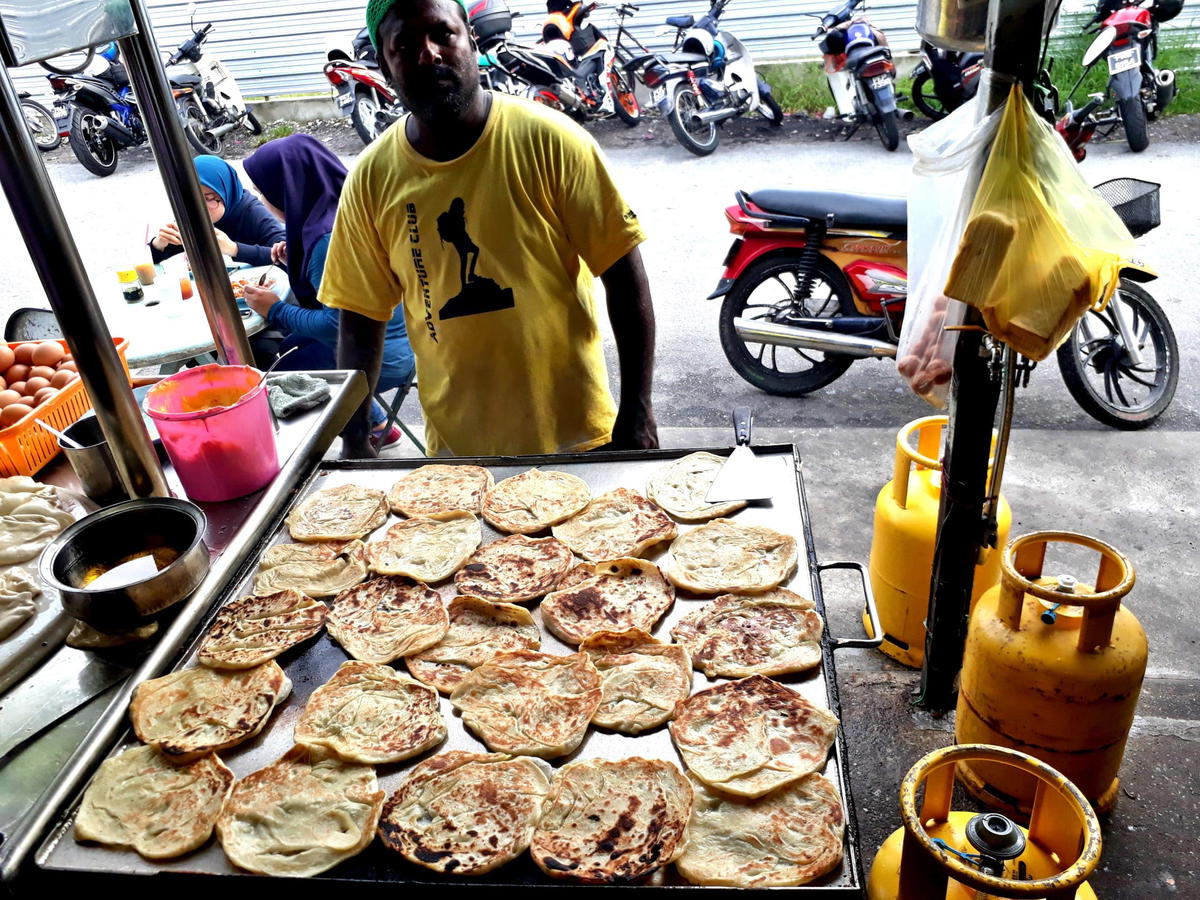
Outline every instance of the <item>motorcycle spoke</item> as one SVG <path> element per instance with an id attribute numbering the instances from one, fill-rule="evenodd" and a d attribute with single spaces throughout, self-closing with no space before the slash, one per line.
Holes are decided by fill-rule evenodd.
<path id="1" fill-rule="evenodd" d="M 821 361 L 810 356 L 799 348 L 793 348 L 792 349 L 801 357 L 806 361 L 812 365 L 818 365 Z"/>
<path id="2" fill-rule="evenodd" d="M 1125 369 L 1123 372 L 1124 376 L 1135 382 L 1148 388 L 1153 389 L 1157 387 L 1157 378 L 1153 381 L 1148 381 L 1141 378 L 1134 374 L 1132 369 Z"/>
<path id="3" fill-rule="evenodd" d="M 763 358 L 765 354 L 766 349 L 768 345 L 764 344 L 761 344 L 756 359 L 761 363 L 763 362 Z"/>
<path id="4" fill-rule="evenodd" d="M 1132 406 L 1123 391 L 1120 384 L 1119 376 L 1114 373 L 1110 377 L 1111 384 L 1121 406 L 1128 408 Z M 1110 392 L 1110 399 L 1113 397 Z"/>
<path id="5" fill-rule="evenodd" d="M 1094 365 L 1093 361 L 1097 354 L 1098 354 L 1105 349 L 1106 344 L 1099 344 L 1081 358 L 1084 366 Z"/>

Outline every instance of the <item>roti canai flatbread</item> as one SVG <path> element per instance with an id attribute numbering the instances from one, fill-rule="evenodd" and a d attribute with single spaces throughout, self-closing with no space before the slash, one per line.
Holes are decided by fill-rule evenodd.
<path id="1" fill-rule="evenodd" d="M 532 538 L 521 535 L 511 535 L 481 547 L 468 559 L 455 577 L 455 586 L 460 593 L 485 599 L 508 602 L 520 602 L 535 599 L 556 588 L 574 560 L 571 551 L 554 537 Z"/>
<path id="2" fill-rule="evenodd" d="M 770 676 L 803 671 L 820 664 L 823 624 L 812 600 L 785 589 L 777 589 L 762 594 L 750 595 L 725 594 L 686 616 L 670 631 L 673 639 L 689 648 L 695 667 L 710 677 L 744 677 L 755 674 Z"/>
<path id="3" fill-rule="evenodd" d="M 679 531 L 673 520 L 657 506 L 636 492 L 625 488 L 617 488 L 593 499 L 582 511 L 552 529 L 552 534 L 586 560 L 596 562 L 625 557 L 637 557 L 656 544 L 674 539 Z"/>
<path id="4" fill-rule="evenodd" d="M 595 564 L 593 578 L 572 587 L 547 595 L 540 607 L 543 624 L 559 639 L 570 644 L 578 644 L 587 637 L 600 631 L 623 631 L 633 628 L 648 632 L 675 601 L 675 590 L 654 564 L 642 559 L 618 559 Z"/>
<path id="5" fill-rule="evenodd" d="M 647 497 L 676 518 L 686 522 L 702 522 L 721 516 L 726 516 L 746 506 L 746 501 L 731 501 L 719 503 L 708 503 L 705 498 L 726 458 L 706 452 L 696 452 L 664 464 L 653 472 L 647 482 Z"/>
<path id="6" fill-rule="evenodd" d="M 726 682 L 697 693 L 685 701 L 668 728 L 689 772 L 722 792 L 755 798 L 823 768 L 839 722 L 832 712 L 809 703 L 802 695 L 764 676 L 756 675 L 736 681 Z"/>
<path id="7" fill-rule="evenodd" d="M 576 562 L 576 564 L 569 568 L 556 585 L 554 590 L 563 590 L 588 580 L 595 576 L 594 564 L 587 562 Z"/>
<path id="8" fill-rule="evenodd" d="M 424 752 L 444 740 L 447 734 L 436 691 L 405 677 L 389 666 L 347 660 L 330 679 L 311 694 L 295 727 L 295 743 L 326 746 L 345 760 L 373 765 L 398 762 Z"/>
<path id="9" fill-rule="evenodd" d="M 451 600 L 448 608 L 449 630 L 438 644 L 405 659 L 407 667 L 413 677 L 443 693 L 449 694 L 457 687 L 468 672 L 500 653 L 526 649 L 535 650 L 540 646 L 540 632 L 529 610 L 513 604 L 491 602 L 477 597 L 459 596 Z"/>
<path id="10" fill-rule="evenodd" d="M 551 786 L 546 763 L 528 757 L 449 751 L 420 762 L 410 770 L 409 778 L 386 803 L 378 831 L 385 846 L 402 854 L 407 860 L 437 872 L 480 876 L 519 856 L 529 845 L 535 826 L 542 814 L 543 801 Z"/>
<path id="11" fill-rule="evenodd" d="M 694 803 L 685 850 L 676 861 L 676 870 L 692 884 L 750 888 L 780 887 L 806 884 L 835 869 L 843 858 L 844 813 L 841 800 L 832 782 L 815 773 L 757 799 L 737 798 L 712 789 L 693 776 Z"/>
<path id="12" fill-rule="evenodd" d="M 220 669 L 241 669 L 250 668 L 274 658 L 290 648 L 316 635 L 323 629 L 328 609 L 323 603 L 295 590 L 286 590 L 263 596 L 249 596 L 227 603 L 218 613 L 200 645 L 197 658 L 202 665 Z"/>
<path id="13" fill-rule="evenodd" d="M 595 759 L 565 765 L 556 773 L 545 808 L 529 847 L 535 863 L 549 876 L 589 884 L 629 884 L 670 863 L 682 849 L 691 812 L 693 791 L 689 782 L 673 763 L 633 757 L 617 761 Z"/>
<path id="14" fill-rule="evenodd" d="M 449 619 L 439 594 L 424 584 L 402 576 L 381 576 L 342 592 L 335 599 L 326 621 L 328 631 L 352 657 L 361 661 L 382 664 L 427 649 L 440 641 L 448 629 Z"/>
<path id="15" fill-rule="evenodd" d="M 344 761 L 325 747 L 296 745 L 276 762 L 236 782 L 216 825 L 217 836 L 229 860 L 241 868 L 261 874 L 297 877 L 313 876 L 364 850 L 372 840 L 386 794 L 378 788 L 374 767 Z"/>
<path id="16" fill-rule="evenodd" d="M 63 495 L 53 486 L 38 482 L 27 476 L 0 477 L 0 566 L 14 565 L 34 560 L 56 535 L 74 522 L 75 517 L 67 508 Z"/>
<path id="17" fill-rule="evenodd" d="M 483 515 L 487 522 L 500 531 L 511 533 L 528 534 L 543 530 L 569 518 L 584 508 L 590 499 L 590 490 L 583 480 L 567 473 L 534 468 L 498 482 L 485 495 Z"/>
<path id="18" fill-rule="evenodd" d="M 269 548 L 260 560 L 259 571 L 254 583 L 254 593 L 260 595 L 293 588 L 313 598 L 331 597 L 365 580 L 368 574 L 364 545 L 360 540 L 278 544 Z"/>
<path id="19" fill-rule="evenodd" d="M 679 536 L 671 546 L 672 561 L 666 571 L 668 577 L 677 587 L 701 594 L 716 594 L 728 592 L 747 593 L 761 592 L 780 586 L 791 576 L 797 566 L 797 544 L 794 538 L 761 526 L 739 524 L 733 520 L 721 518 L 709 522 Z"/>
<path id="20" fill-rule="evenodd" d="M 177 763 L 190 762 L 210 753 L 237 745 L 260 732 L 274 708 L 283 702 L 290 693 L 291 683 L 276 662 L 269 661 L 253 668 L 227 671 L 201 667 L 182 670 L 143 682 L 134 689 L 130 709 L 131 722 L 137 737 Z"/>
<path id="21" fill-rule="evenodd" d="M 321 541 L 361 539 L 386 521 L 390 510 L 383 491 L 351 484 L 345 484 L 318 491 L 301 501 L 288 515 L 286 521 L 292 539 L 298 541 Z"/>
<path id="22" fill-rule="evenodd" d="M 600 677 L 587 654 L 553 655 L 530 651 L 517 651 L 498 655 L 470 672 L 450 696 L 451 703 L 462 713 L 463 723 L 493 751 L 552 758 L 572 753 L 581 743 L 601 698 Z"/>
<path id="23" fill-rule="evenodd" d="M 483 467 L 468 465 L 431 464 L 416 468 L 394 484 L 386 496 L 393 512 L 409 517 L 439 518 L 453 511 L 465 511 L 477 515 L 481 513 L 484 495 L 495 484 L 490 471 Z"/>
<path id="24" fill-rule="evenodd" d="M 586 638 L 580 645 L 580 650 L 590 656 L 601 677 L 601 702 L 591 721 L 595 725 L 634 735 L 662 724 L 674 716 L 678 708 L 690 695 L 692 681 L 691 662 L 686 648 L 675 644 L 662 644 L 645 631 L 633 629 L 618 633 L 603 631 Z"/>
<path id="25" fill-rule="evenodd" d="M 75 839 L 132 849 L 147 859 L 164 859 L 179 856 L 202 846 L 208 839 L 235 778 L 234 774 L 215 754 L 208 754 L 187 765 L 174 765 L 150 746 L 136 746 L 104 761 L 84 795 L 75 822 Z"/>
<path id="26" fill-rule="evenodd" d="M 435 583 L 450 577 L 463 565 L 478 547 L 482 539 L 481 527 L 475 516 L 468 512 L 454 511 L 439 519 L 424 517 L 406 519 L 389 527 L 383 539 L 366 544 L 368 563 L 372 572 L 387 575 L 404 575 L 426 583 Z"/>
<path id="27" fill-rule="evenodd" d="M 37 611 L 38 605 L 36 599 L 42 592 L 40 582 L 24 569 L 15 566 L 0 570 L 0 641 L 16 631 Z"/>

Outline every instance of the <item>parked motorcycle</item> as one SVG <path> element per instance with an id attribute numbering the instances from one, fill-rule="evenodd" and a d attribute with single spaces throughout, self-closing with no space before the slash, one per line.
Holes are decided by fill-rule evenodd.
<path id="1" fill-rule="evenodd" d="M 763 391 L 782 396 L 801 396 L 824 387 L 842 375 L 856 359 L 895 357 L 907 293 L 907 203 L 906 199 L 815 191 L 766 190 L 750 193 L 738 192 L 726 215 L 735 238 L 721 280 L 709 298 L 723 298 L 719 336 L 727 359 L 740 376 Z M 1058 351 L 1060 370 L 1070 394 L 1089 415 L 1115 428 L 1136 430 L 1152 424 L 1172 402 L 1179 375 L 1179 353 L 1174 333 L 1166 314 L 1128 272 L 1103 311 L 1088 311 Z M 1158 185 L 1133 179 L 1116 179 L 1096 187 L 1137 237 L 1158 225 Z M 1139 271 L 1139 281 L 1154 277 Z"/>
<path id="2" fill-rule="evenodd" d="M 898 147 L 899 139 L 895 87 L 895 68 L 885 34 L 854 10 L 866 0 L 845 0 L 842 4 L 824 15 L 818 28 L 811 38 L 820 40 L 819 47 L 823 55 L 825 72 L 837 115 L 857 127 L 865 122 L 873 125 L 885 149 L 893 151 Z"/>
<path id="3" fill-rule="evenodd" d="M 718 124 L 756 111 L 777 127 L 783 124 L 783 112 L 772 94 L 770 85 L 758 75 L 748 48 L 729 32 L 718 29 L 719 19 L 730 0 L 715 0 L 707 13 L 697 21 L 691 15 L 667 17 L 666 24 L 676 29 L 674 52 L 658 55 L 644 70 L 643 81 L 652 91 L 652 99 L 668 122 L 679 143 L 692 154 L 703 156 L 713 153 L 719 142 Z"/>
<path id="4" fill-rule="evenodd" d="M 378 137 L 393 123 L 403 116 L 406 110 L 380 70 L 366 27 L 354 37 L 350 53 L 339 48 L 329 49 L 323 71 L 333 89 L 335 106 L 341 116 L 349 115 L 355 129 L 364 143 L 369 144 Z"/>
<path id="5" fill-rule="evenodd" d="M 913 69 L 911 94 L 914 105 L 927 117 L 936 121 L 945 117 L 975 95 L 983 67 L 983 54 L 942 49 L 927 42 L 921 42 L 921 62 Z"/>
<path id="6" fill-rule="evenodd" d="M 38 149 L 43 152 L 51 152 L 61 145 L 63 138 L 56 123 L 56 117 L 52 111 L 31 97 L 28 92 L 22 91 L 19 94 L 19 102 L 29 131 Z"/>
<path id="7" fill-rule="evenodd" d="M 1104 58 L 1109 72 L 1107 94 L 1115 99 L 1115 115 L 1100 120 L 1100 124 L 1122 122 L 1127 141 L 1131 151 L 1142 152 L 1149 144 L 1147 120 L 1153 118 L 1172 101 L 1176 92 L 1175 73 L 1171 70 L 1154 68 L 1159 23 L 1175 17 L 1182 10 L 1182 0 L 1101 0 L 1096 13 L 1088 25 L 1101 24 L 1097 37 L 1085 52 L 1082 61 L 1084 69 L 1076 88 L 1095 64 Z"/>

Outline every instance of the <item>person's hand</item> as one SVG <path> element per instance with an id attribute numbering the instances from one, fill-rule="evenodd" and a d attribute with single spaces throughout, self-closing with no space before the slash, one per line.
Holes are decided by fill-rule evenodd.
<path id="1" fill-rule="evenodd" d="M 271 247 L 271 256 L 272 262 L 277 264 L 282 263 L 286 263 L 287 259 L 287 248 L 286 241 L 279 241 Z"/>
<path id="2" fill-rule="evenodd" d="M 237 243 L 230 239 L 222 230 L 214 228 L 216 239 L 221 253 L 232 258 L 237 254 Z"/>
<path id="3" fill-rule="evenodd" d="M 182 239 L 177 226 L 173 223 L 167 223 L 161 227 L 156 235 L 151 242 L 154 247 L 161 252 L 169 245 L 182 245 Z"/>
<path id="4" fill-rule="evenodd" d="M 255 285 L 246 285 L 243 290 L 244 296 L 248 306 L 261 317 L 267 318 L 269 310 L 275 303 L 279 302 L 279 298 L 273 290 Z"/>

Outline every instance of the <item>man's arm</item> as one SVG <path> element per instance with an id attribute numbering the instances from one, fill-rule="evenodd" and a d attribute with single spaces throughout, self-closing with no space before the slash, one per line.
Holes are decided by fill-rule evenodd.
<path id="1" fill-rule="evenodd" d="M 341 310 L 338 333 L 337 362 L 339 368 L 361 370 L 367 374 L 369 390 L 367 399 L 353 415 L 342 433 L 343 443 L 342 458 L 368 458 L 377 456 L 377 451 L 370 441 L 369 410 L 379 377 L 387 324 L 347 310 Z"/>
<path id="2" fill-rule="evenodd" d="M 605 288 L 608 310 L 618 351 L 620 374 L 620 397 L 617 417 L 608 449 L 650 449 L 659 447 L 657 431 L 652 405 L 652 393 L 655 335 L 655 323 L 651 295 L 639 249 L 635 247 L 606 270 L 600 277 Z"/>

